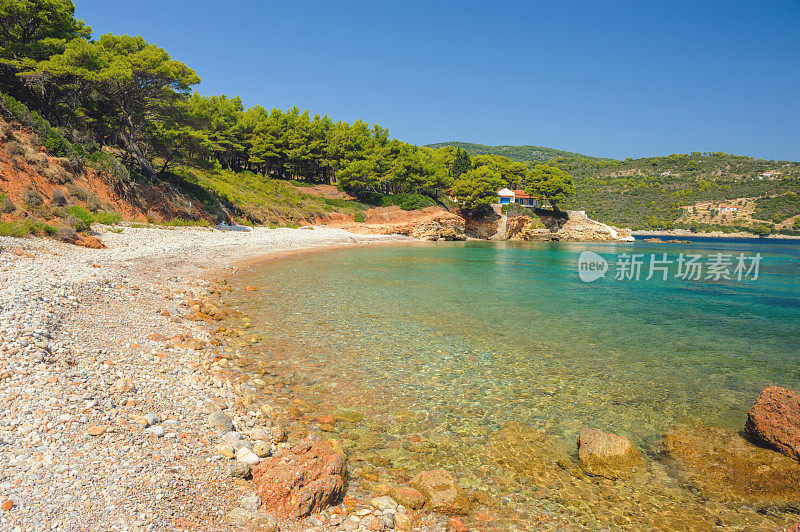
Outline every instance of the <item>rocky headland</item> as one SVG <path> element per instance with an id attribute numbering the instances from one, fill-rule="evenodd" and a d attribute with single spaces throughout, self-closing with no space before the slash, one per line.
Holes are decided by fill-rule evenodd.
<path id="1" fill-rule="evenodd" d="M 588 218 L 582 210 L 557 213 L 533 212 L 508 216 L 494 209 L 479 215 L 467 215 L 448 211 L 441 207 L 430 207 L 414 211 L 405 211 L 397 207 L 383 207 L 368 210 L 364 222 L 357 223 L 347 219 L 336 219 L 327 223 L 333 227 L 339 227 L 358 234 L 401 234 L 428 241 L 442 241 L 475 239 L 484 240 L 557 241 L 574 242 L 599 242 L 634 241 L 630 230 L 615 228 Z"/>

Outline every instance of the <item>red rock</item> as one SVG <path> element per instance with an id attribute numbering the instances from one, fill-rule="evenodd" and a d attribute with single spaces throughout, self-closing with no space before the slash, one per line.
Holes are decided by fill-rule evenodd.
<path id="1" fill-rule="evenodd" d="M 455 517 L 451 517 L 448 521 L 448 528 L 453 532 L 467 532 L 467 529 L 461 521 L 461 520 Z"/>
<path id="2" fill-rule="evenodd" d="M 376 516 L 373 515 L 365 517 L 362 521 L 362 524 L 365 524 L 368 530 L 375 532 L 382 532 L 385 528 L 382 519 Z"/>
<path id="3" fill-rule="evenodd" d="M 162 334 L 158 333 L 153 333 L 148 336 L 148 340 L 164 342 L 169 340 L 169 338 Z"/>
<path id="4" fill-rule="evenodd" d="M 345 454 L 335 451 L 325 442 L 306 439 L 279 457 L 274 456 L 263 459 L 253 470 L 253 483 L 266 511 L 271 512 L 281 518 L 302 518 L 338 502 L 343 496 L 347 471 Z"/>
<path id="5" fill-rule="evenodd" d="M 9 511 L 13 508 L 15 504 L 12 500 L 7 500 L 2 503 L 2 509 L 5 511 Z"/>
<path id="6" fill-rule="evenodd" d="M 322 415 L 317 419 L 320 424 L 328 425 L 332 426 L 335 425 L 335 418 L 331 415 Z"/>
<path id="7" fill-rule="evenodd" d="M 800 461 L 800 396 L 792 391 L 781 387 L 773 386 L 762 391 L 749 413 L 744 429 L 745 434 L 755 442 L 769 446 L 790 457 Z"/>

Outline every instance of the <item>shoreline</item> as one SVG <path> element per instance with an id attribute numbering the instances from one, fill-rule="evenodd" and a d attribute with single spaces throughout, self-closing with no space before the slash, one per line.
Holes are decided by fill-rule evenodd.
<path id="1" fill-rule="evenodd" d="M 0 529 L 18 529 L 237 530 L 254 524 L 247 519 L 268 519 L 255 525 L 285 531 L 306 530 L 299 522 L 270 520 L 265 512 L 242 513 L 242 498 L 252 497 L 253 484 L 230 476 L 230 462 L 218 452 L 220 437 L 210 430 L 208 416 L 217 410 L 228 412 L 238 430 L 250 434 L 255 420 L 243 407 L 236 373 L 219 362 L 234 357 L 216 319 L 198 319 L 186 301 L 209 300 L 228 286 L 205 280 L 215 275 L 229 275 L 241 261 L 264 261 L 297 254 L 341 247 L 411 243 L 417 239 L 388 235 L 356 235 L 337 229 L 256 229 L 246 232 L 222 232 L 204 228 L 124 228 L 120 234 L 96 227 L 107 249 L 87 249 L 45 239 L 0 238 L 0 397 L 0 456 L 6 465 L 0 476 Z"/>
<path id="2" fill-rule="evenodd" d="M 363 530 L 383 519 L 376 530 L 403 529 L 385 523 L 413 522 L 413 530 L 447 530 L 465 526 L 427 509 L 381 508 L 384 492 L 360 484 L 371 473 L 354 462 L 353 481 L 348 485 L 343 504 L 301 520 L 276 519 L 253 505 L 255 482 L 237 477 L 232 434 L 214 427 L 210 415 L 224 411 L 243 444 L 262 428 L 284 434 L 269 441 L 271 455 L 279 457 L 307 437 L 337 438 L 322 427 L 323 421 L 302 400 L 306 384 L 293 374 L 284 379 L 269 358 L 248 357 L 249 346 L 258 346 L 261 340 L 245 318 L 250 307 L 227 307 L 223 300 L 230 291 L 237 297 L 252 289 L 235 274 L 282 259 L 342 248 L 377 245 L 417 245 L 417 238 L 355 234 L 324 227 L 312 229 L 257 229 L 251 232 L 231 233 L 202 228 L 125 228 L 121 234 L 99 229 L 108 249 L 93 250 L 42 239 L 0 238 L 0 383 L 0 456 L 7 465 L 0 474 L 0 528 L 176 530 L 268 530 L 281 532 Z M 589 489 L 574 464 L 569 471 L 547 470 L 552 482 L 567 479 L 575 489 Z M 541 514 L 542 527 L 558 525 L 558 513 Z M 500 515 L 488 509 L 468 518 L 492 521 Z M 478 490 L 468 496 L 490 509 L 485 493 Z M 514 441 L 515 433 L 500 432 Z M 303 352 L 291 352 L 302 361 Z"/>
<path id="3" fill-rule="evenodd" d="M 789 240 L 796 239 L 800 240 L 800 236 L 776 234 L 772 234 L 766 237 L 760 237 L 756 234 L 743 232 L 731 233 L 725 233 L 720 231 L 706 232 L 692 232 L 688 230 L 683 230 L 657 231 L 632 231 L 631 234 L 635 237 L 649 236 L 683 237 L 702 237 L 725 238 L 734 239 L 732 238 L 766 239 L 787 239 Z"/>

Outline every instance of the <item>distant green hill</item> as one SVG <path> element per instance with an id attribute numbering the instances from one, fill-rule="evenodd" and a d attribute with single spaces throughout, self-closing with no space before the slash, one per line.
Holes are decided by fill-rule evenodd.
<path id="1" fill-rule="evenodd" d="M 427 147 L 438 148 L 449 146 L 457 147 L 465 150 L 472 156 L 493 154 L 505 156 L 512 160 L 522 162 L 544 162 L 558 157 L 584 159 L 591 160 L 611 160 L 598 157 L 589 156 L 577 153 L 559 150 L 551 148 L 528 145 L 518 146 L 501 145 L 497 146 L 489 146 L 475 143 L 451 141 L 431 144 Z"/>
<path id="2" fill-rule="evenodd" d="M 590 217 L 611 224 L 643 230 L 686 228 L 705 230 L 776 232 L 795 233 L 800 227 L 800 162 L 767 160 L 718 152 L 700 152 L 620 160 L 595 157 L 549 148 L 530 146 L 496 146 L 459 142 L 448 142 L 430 145 L 434 147 L 456 146 L 466 150 L 470 155 L 497 154 L 531 165 L 544 162 L 568 171 L 574 178 L 576 190 L 563 206 L 568 209 L 585 210 Z M 738 210 L 734 212 L 719 211 L 721 204 L 730 205 L 735 199 Z M 698 209 L 685 209 L 681 207 L 700 204 L 705 202 L 712 204 Z"/>

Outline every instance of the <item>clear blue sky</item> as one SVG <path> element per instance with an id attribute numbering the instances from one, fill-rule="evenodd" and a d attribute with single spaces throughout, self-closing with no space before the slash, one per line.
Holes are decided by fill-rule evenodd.
<path id="1" fill-rule="evenodd" d="M 738 2 L 656 1 L 439 2 L 263 1 L 139 0 L 134 4 L 102 0 L 76 0 L 77 15 L 93 27 L 96 36 L 109 32 L 142 35 L 194 68 L 203 79 L 199 93 L 241 95 L 246 105 L 286 108 L 293 105 L 338 120 L 362 119 L 388 127 L 392 136 L 418 144 L 455 140 L 493 144 L 531 144 L 618 158 L 716 150 L 768 158 L 800 160 L 800 4 L 799 0 Z"/>

